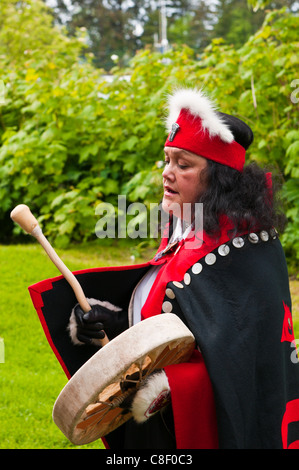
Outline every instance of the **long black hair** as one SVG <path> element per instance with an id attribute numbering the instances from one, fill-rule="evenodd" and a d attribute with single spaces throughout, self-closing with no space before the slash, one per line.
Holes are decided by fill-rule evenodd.
<path id="1" fill-rule="evenodd" d="M 279 231 L 283 230 L 286 219 L 280 208 L 278 194 L 281 185 L 279 179 L 265 170 L 261 168 L 255 163 L 251 163 L 246 166 L 242 173 L 231 168 L 209 160 L 205 175 L 208 185 L 207 189 L 202 196 L 199 202 L 203 203 L 203 227 L 206 232 L 211 235 L 219 235 L 221 216 L 227 216 L 233 224 L 236 233 L 245 229 L 250 231 L 261 230 L 270 230 L 273 226 Z"/>
<path id="2" fill-rule="evenodd" d="M 245 166 L 242 172 L 216 162 L 209 160 L 203 176 L 208 187 L 201 197 L 199 202 L 203 203 L 203 228 L 208 234 L 218 236 L 220 229 L 221 216 L 227 216 L 233 224 L 236 233 L 245 229 L 250 231 L 259 230 L 268 230 L 274 227 L 279 231 L 283 230 L 286 219 L 280 208 L 278 195 L 281 184 L 278 176 L 273 173 L 261 168 L 254 162 Z M 230 128 L 234 135 L 235 140 L 247 150 L 253 140 L 253 132 L 249 126 L 237 118 L 223 113 L 219 113 L 224 121 Z"/>

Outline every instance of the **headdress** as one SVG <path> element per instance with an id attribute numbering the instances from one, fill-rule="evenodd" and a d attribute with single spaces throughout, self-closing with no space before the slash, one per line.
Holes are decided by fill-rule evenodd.
<path id="1" fill-rule="evenodd" d="M 252 130 L 242 121 L 235 117 L 217 111 L 213 102 L 208 98 L 204 94 L 201 90 L 193 89 L 179 89 L 170 97 L 168 102 L 169 112 L 166 123 L 169 135 L 164 146 L 176 147 L 184 149 L 203 157 L 233 168 L 242 172 L 244 166 L 246 149 L 250 144 L 253 138 Z"/>

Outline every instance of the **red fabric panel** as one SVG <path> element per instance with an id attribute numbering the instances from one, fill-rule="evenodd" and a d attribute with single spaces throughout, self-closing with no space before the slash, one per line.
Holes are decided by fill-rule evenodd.
<path id="1" fill-rule="evenodd" d="M 299 441 L 297 440 L 293 442 L 288 445 L 288 425 L 293 422 L 299 421 L 299 399 L 296 399 L 291 401 L 286 404 L 286 409 L 285 413 L 283 417 L 281 429 L 283 448 L 284 449 L 299 449 Z"/>
<path id="2" fill-rule="evenodd" d="M 284 310 L 285 314 L 284 316 L 283 327 L 282 331 L 281 342 L 285 342 L 284 341 L 292 343 L 295 339 L 294 334 L 292 315 L 290 308 L 283 302 Z"/>
<path id="3" fill-rule="evenodd" d="M 52 283 L 48 279 L 39 285 L 43 287 L 40 293 L 37 289 L 38 284 L 35 285 L 35 289 L 29 286 L 29 292 L 34 306 L 36 310 L 43 329 L 50 346 L 69 380 L 71 376 L 53 342 L 43 315 L 42 311 L 43 303 L 41 293 L 47 290 L 52 289 Z"/>
<path id="4" fill-rule="evenodd" d="M 217 423 L 213 392 L 211 382 L 201 354 L 196 350 L 193 354 L 190 362 L 173 365 L 168 366 L 164 369 L 167 375 L 170 387 L 177 445 L 177 449 L 218 449 L 218 443 Z"/>

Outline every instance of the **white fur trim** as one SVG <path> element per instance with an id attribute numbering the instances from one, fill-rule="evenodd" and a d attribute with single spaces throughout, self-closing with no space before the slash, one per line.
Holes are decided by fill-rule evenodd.
<path id="1" fill-rule="evenodd" d="M 202 90 L 196 89 L 178 89 L 174 94 L 169 97 L 168 102 L 169 114 L 166 120 L 167 131 L 170 132 L 172 124 L 175 123 L 182 109 L 188 109 L 193 116 L 201 117 L 203 129 L 208 131 L 211 137 L 218 136 L 226 143 L 230 143 L 235 140 L 231 131 L 223 121 L 220 116 L 216 114 L 216 106 L 210 99 L 205 96 Z"/>
<path id="2" fill-rule="evenodd" d="M 69 332 L 72 342 L 75 345 L 83 345 L 86 344 L 82 342 L 77 339 L 77 324 L 75 315 L 74 310 L 75 306 L 71 312 L 69 323 L 67 328 Z M 87 298 L 87 302 L 88 302 L 90 306 L 96 305 L 100 305 L 112 311 L 121 311 L 121 308 L 118 307 L 112 304 L 108 301 L 102 301 L 92 298 Z M 99 345 L 99 341 L 97 340 L 92 340 L 93 344 Z"/>
<path id="3" fill-rule="evenodd" d="M 163 369 L 160 371 L 149 376 L 145 382 L 137 392 L 134 398 L 131 406 L 131 410 L 134 420 L 138 423 L 142 423 L 146 421 L 149 417 L 156 413 L 149 413 L 149 409 L 154 402 L 161 397 L 169 396 L 170 392 L 170 388 L 167 376 Z"/>

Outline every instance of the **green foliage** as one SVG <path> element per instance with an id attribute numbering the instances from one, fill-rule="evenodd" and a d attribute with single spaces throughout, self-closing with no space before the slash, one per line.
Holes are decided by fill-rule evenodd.
<path id="1" fill-rule="evenodd" d="M 248 4 L 253 7 L 253 8 L 255 11 L 259 9 L 263 9 L 269 4 L 271 0 L 248 0 Z"/>
<path id="2" fill-rule="evenodd" d="M 265 8 L 269 9 L 270 8 L 279 9 L 285 7 L 287 7 L 290 11 L 294 11 L 298 10 L 297 0 L 247 0 L 248 5 L 253 8 L 253 11 L 264 10 Z"/>
<path id="3" fill-rule="evenodd" d="M 248 7 L 248 0 L 218 0 L 217 13 L 218 20 L 213 29 L 212 37 L 217 38 L 221 37 L 228 43 L 234 45 L 235 49 L 241 47 L 248 39 L 252 35 L 260 28 L 265 18 L 265 12 L 261 10 L 255 11 Z"/>
<path id="4" fill-rule="evenodd" d="M 191 48 L 180 46 L 162 55 L 149 49 L 141 50 L 126 69 L 114 67 L 108 81 L 103 72 L 80 58 L 82 37 L 67 39 L 61 31 L 53 28 L 49 15 L 41 1 L 26 1 L 34 11 L 34 16 L 27 15 L 26 7 L 15 13 L 21 3 L 5 1 L 5 7 L 1 12 L 0 47 L 1 78 L 5 84 L 5 102 L 0 108 L 0 214 L 2 239 L 6 240 L 19 234 L 20 230 L 9 222 L 9 212 L 18 203 L 28 204 L 40 219 L 45 233 L 56 246 L 67 246 L 69 242 L 94 239 L 97 205 L 103 201 L 116 204 L 119 193 L 126 195 L 128 203 L 138 201 L 147 204 L 159 201 L 161 194 L 161 170 L 154 164 L 163 158 L 165 106 L 167 95 L 174 87 L 183 85 L 202 87 L 213 97 L 223 111 L 237 115 L 251 126 L 256 138 L 248 153 L 248 161 L 254 160 L 263 165 L 271 165 L 282 174 L 285 181 L 284 196 L 289 225 L 283 237 L 283 242 L 289 256 L 299 264 L 298 246 L 295 241 L 299 221 L 298 178 L 298 104 L 296 85 L 298 65 L 298 17 L 283 10 L 269 13 L 262 27 L 238 50 L 221 39 L 214 39 L 198 59 Z M 22 26 L 33 33 L 25 44 L 21 35 L 11 35 Z"/>
<path id="5" fill-rule="evenodd" d="M 298 100 L 294 85 L 299 84 L 296 80 L 299 60 L 298 55 L 298 40 L 296 31 L 299 24 L 299 17 L 288 13 L 284 10 L 268 13 L 262 28 L 253 35 L 241 49 L 237 50 L 219 40 L 214 41 L 206 50 L 201 63 L 202 79 L 207 91 L 214 96 L 224 112 L 232 113 L 244 120 L 252 127 L 255 137 L 254 142 L 247 153 L 247 159 L 269 167 L 281 174 L 285 182 L 283 194 L 286 212 L 289 222 L 288 227 L 282 238 L 287 254 L 293 265 L 298 267 L 299 255 L 297 236 L 299 223 L 298 158 L 299 152 L 298 133 L 295 129 L 298 125 Z"/>

